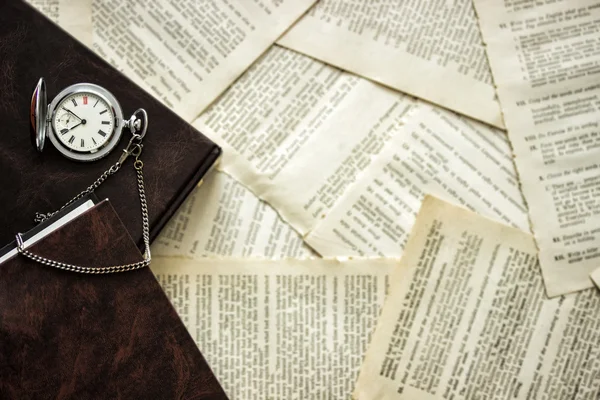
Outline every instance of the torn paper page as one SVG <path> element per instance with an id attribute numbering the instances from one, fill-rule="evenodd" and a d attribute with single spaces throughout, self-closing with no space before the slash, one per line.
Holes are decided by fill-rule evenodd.
<path id="1" fill-rule="evenodd" d="M 306 238 L 307 243 L 321 255 L 332 257 L 344 255 L 369 256 L 400 256 L 425 195 L 432 194 L 508 225 L 528 231 L 529 227 L 527 212 L 519 187 L 510 149 L 505 133 L 434 106 L 421 103 L 407 121 L 386 144 L 384 149 L 365 170 L 358 180 L 329 213 Z"/>
<path id="2" fill-rule="evenodd" d="M 205 259 L 197 261 L 171 258 L 155 258 L 152 264 L 153 271 L 227 393 L 232 399 L 249 400 L 261 399 L 316 400 L 347 399 L 353 387 L 371 332 L 374 327 L 386 292 L 388 275 L 398 261 L 390 259 L 354 260 L 344 262 L 323 259 L 270 261 Z"/>
<path id="3" fill-rule="evenodd" d="M 78 39 L 88 45 L 101 56 L 188 121 L 192 121 L 211 103 L 263 53 L 275 42 L 277 38 L 313 5 L 316 0 L 280 0 L 274 1 L 260 0 L 237 2 L 225 0 L 207 1 L 185 0 L 150 1 L 134 0 L 29 0 L 41 11 Z"/>
<path id="4" fill-rule="evenodd" d="M 403 92 L 413 95 L 468 116 L 501 128 L 503 124 L 500 108 L 496 99 L 493 83 L 471 0 L 411 0 L 407 1 L 385 0 L 376 1 L 354 0 L 321 0 L 277 42 L 281 45 L 357 74 Z"/>
<path id="5" fill-rule="evenodd" d="M 600 8 L 597 0 L 565 1 L 539 1 L 526 4 L 486 0 L 477 0 L 475 3 L 505 118 L 525 198 L 528 204 L 533 231 L 540 251 L 539 257 L 548 294 L 554 296 L 592 287 L 589 274 L 600 265 L 600 164 L 600 130 L 599 126 L 600 104 Z"/>
<path id="6" fill-rule="evenodd" d="M 499 400 L 508 398 L 522 400 L 565 399 L 583 400 L 596 398 L 600 384 L 600 312 L 600 293 L 594 289 L 552 300 L 546 297 L 536 255 L 537 249 L 531 236 L 519 230 L 492 221 L 471 212 L 428 196 L 420 212 L 400 264 L 391 276 L 390 291 L 370 343 L 354 394 L 355 400 L 415 400 L 474 399 Z"/>
<path id="7" fill-rule="evenodd" d="M 281 219 L 273 208 L 261 201 L 251 192 L 226 174 L 215 171 L 206 176 L 202 185 L 196 188 L 165 227 L 152 246 L 152 255 L 163 256 L 185 256 L 196 258 L 213 256 L 230 257 L 301 258 L 315 256 L 313 252 L 305 245 L 300 235 Z"/>
<path id="8" fill-rule="evenodd" d="M 274 46 L 216 102 L 195 122 L 194 126 L 221 145 L 225 151 L 220 167 L 278 210 L 282 217 L 303 234 L 311 230 L 319 219 L 323 218 L 356 177 L 382 149 L 401 124 L 414 102 L 408 97 L 286 49 Z"/>
<path id="9" fill-rule="evenodd" d="M 224 156 L 220 167 L 274 207 L 284 219 L 307 238 L 317 238 L 318 251 L 327 256 L 341 256 L 365 254 L 386 255 L 392 245 L 392 255 L 398 255 L 424 194 L 432 192 L 507 223 L 526 229 L 528 224 L 506 135 L 502 131 L 423 102 L 417 101 L 364 79 L 340 71 L 310 58 L 275 46 L 193 124 L 224 148 Z M 342 215 L 368 190 L 364 175 L 375 178 L 394 157 L 400 159 L 388 175 L 389 179 L 402 181 L 381 188 L 382 201 L 401 205 L 404 210 L 393 210 L 386 206 L 385 218 L 391 218 L 403 233 L 393 228 L 393 232 L 372 232 L 374 226 L 352 217 L 341 233 L 324 233 L 323 225 L 336 230 Z M 355 244 L 347 241 L 350 231 L 363 238 L 372 236 L 367 246 L 355 250 Z M 359 207 L 369 213 L 378 212 L 367 203 Z"/>

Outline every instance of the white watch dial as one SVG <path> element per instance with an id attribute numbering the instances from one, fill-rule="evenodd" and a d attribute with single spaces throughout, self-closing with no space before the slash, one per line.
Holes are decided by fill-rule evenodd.
<path id="1" fill-rule="evenodd" d="M 57 105 L 52 122 L 54 126 L 56 135 L 61 143 L 69 149 L 78 152 L 95 152 L 106 144 L 115 132 L 115 121 L 111 106 L 102 97 L 90 92 L 77 92 L 67 96 Z"/>

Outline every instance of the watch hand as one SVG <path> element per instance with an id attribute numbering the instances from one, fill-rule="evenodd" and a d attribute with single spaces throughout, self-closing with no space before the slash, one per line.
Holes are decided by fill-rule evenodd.
<path id="1" fill-rule="evenodd" d="M 81 119 L 79 123 L 70 128 L 69 131 L 70 131 L 77 127 L 81 125 L 85 125 L 87 121 L 85 119 Z"/>
<path id="2" fill-rule="evenodd" d="M 69 131 L 70 131 L 79 126 L 83 123 L 82 122 L 81 120 L 79 123 L 75 125 L 70 128 L 69 127 Z"/>
<path id="3" fill-rule="evenodd" d="M 71 114 L 80 120 L 82 120 L 82 118 L 78 117 L 75 113 L 70 110 L 65 108 L 66 107 L 62 107 L 63 109 Z"/>

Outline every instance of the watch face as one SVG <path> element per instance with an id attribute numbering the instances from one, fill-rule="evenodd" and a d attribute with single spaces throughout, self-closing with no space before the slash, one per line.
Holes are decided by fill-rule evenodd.
<path id="1" fill-rule="evenodd" d="M 75 152 L 95 153 L 109 142 L 115 133 L 115 117 L 111 106 L 104 97 L 90 91 L 79 91 L 66 95 L 56 106 L 52 122 L 56 136 L 62 145 L 68 149 Z"/>
<path id="2" fill-rule="evenodd" d="M 52 126 L 47 131 L 48 137 L 56 149 L 64 156 L 72 160 L 84 162 L 96 161 L 106 156 L 119 144 L 122 134 L 123 115 L 119 104 L 115 97 L 103 87 L 89 83 L 77 83 L 64 89 L 52 100 L 47 112 L 51 117 L 47 122 Z"/>

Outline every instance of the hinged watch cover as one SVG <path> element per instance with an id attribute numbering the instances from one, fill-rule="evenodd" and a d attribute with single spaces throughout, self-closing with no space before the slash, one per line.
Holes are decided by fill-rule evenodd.
<path id="1" fill-rule="evenodd" d="M 93 83 L 81 82 L 69 85 L 60 91 L 52 100 L 48 103 L 46 83 L 41 77 L 32 95 L 30 115 L 31 129 L 31 141 L 38 152 L 42 152 L 48 140 L 53 144 L 57 151 L 67 158 L 75 161 L 86 162 L 96 161 L 106 156 L 113 151 L 121 140 L 124 128 L 128 128 L 133 135 L 139 135 L 144 129 L 146 120 L 138 120 L 138 116 L 134 115 L 128 120 L 123 120 L 123 114 L 120 104 L 114 95 L 104 87 Z M 94 110 L 99 103 L 99 108 Z M 68 102 L 68 109 L 65 103 Z"/>
<path id="2" fill-rule="evenodd" d="M 45 144 L 47 132 L 47 115 L 48 111 L 47 100 L 46 85 L 44 79 L 40 78 L 32 96 L 30 117 L 31 121 L 31 139 L 34 146 L 39 152 L 43 151 Z"/>

